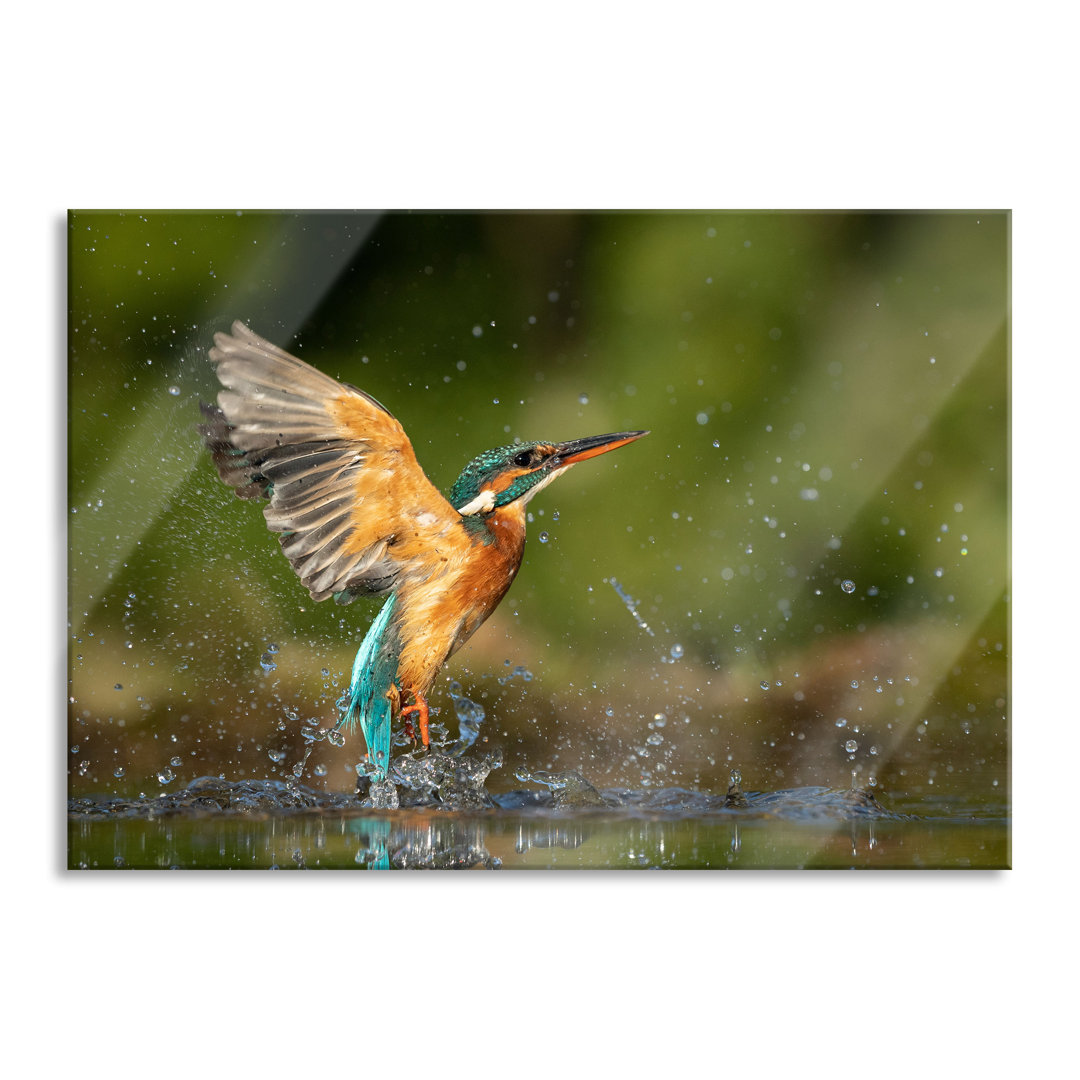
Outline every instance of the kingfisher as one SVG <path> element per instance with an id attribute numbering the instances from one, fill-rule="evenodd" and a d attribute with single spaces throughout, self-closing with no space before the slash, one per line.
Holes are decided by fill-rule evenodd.
<path id="1" fill-rule="evenodd" d="M 198 427 L 222 481 L 240 498 L 268 500 L 263 511 L 269 531 L 279 534 L 281 549 L 313 599 L 349 603 L 358 596 L 386 596 L 360 645 L 335 731 L 362 728 L 374 779 L 387 779 L 392 726 L 398 719 L 415 742 L 414 716 L 423 746 L 429 746 L 429 694 L 440 668 L 471 637 L 504 597 L 518 571 L 524 554 L 527 502 L 573 465 L 631 443 L 649 432 L 627 431 L 560 442 L 532 441 L 488 450 L 468 463 L 445 497 L 427 478 L 401 423 L 369 393 L 347 383 L 341 383 L 269 342 L 236 320 L 229 333 L 217 332 L 209 356 L 222 387 L 216 405 L 201 403 L 206 422 Z"/>

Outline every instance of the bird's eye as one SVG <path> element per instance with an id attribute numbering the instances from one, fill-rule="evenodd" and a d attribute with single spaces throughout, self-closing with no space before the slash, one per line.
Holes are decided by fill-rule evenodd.
<path id="1" fill-rule="evenodd" d="M 524 451 L 515 456 L 513 460 L 516 465 L 523 468 L 530 466 L 533 462 L 531 451 Z"/>

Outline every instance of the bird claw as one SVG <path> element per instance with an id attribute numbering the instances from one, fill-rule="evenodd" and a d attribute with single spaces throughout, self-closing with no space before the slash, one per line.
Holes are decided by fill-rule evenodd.
<path id="1" fill-rule="evenodd" d="M 429 747 L 429 709 L 426 701 L 421 695 L 413 705 L 407 706 L 400 711 L 403 719 L 406 734 L 415 741 L 415 734 L 411 721 L 407 715 L 414 712 L 418 714 L 421 741 L 424 747 Z"/>

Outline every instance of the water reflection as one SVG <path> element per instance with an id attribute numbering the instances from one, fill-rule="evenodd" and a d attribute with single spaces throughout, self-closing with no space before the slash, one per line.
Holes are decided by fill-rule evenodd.
<path id="1" fill-rule="evenodd" d="M 346 830 L 355 837 L 359 845 L 354 859 L 357 864 L 368 869 L 498 869 L 502 861 L 490 854 L 484 846 L 484 829 L 476 823 L 445 819 L 422 818 L 398 825 L 386 818 L 374 819 L 364 817 L 352 819 L 346 825 Z"/>
<path id="2" fill-rule="evenodd" d="M 868 791 L 801 788 L 774 792 L 730 791 L 722 795 L 676 788 L 655 790 L 591 789 L 578 805 L 557 804 L 558 793 L 576 788 L 563 774 L 547 776 L 561 785 L 546 791 L 517 791 L 493 796 L 488 810 L 450 811 L 434 803 L 387 811 L 367 805 L 356 795 L 334 795 L 276 781 L 231 782 L 206 777 L 177 792 L 139 801 L 87 796 L 69 802 L 69 866 L 76 868 L 234 868 L 365 869 L 632 868 L 1001 867 L 1009 865 L 1008 822 L 1000 813 L 949 815 L 934 807 L 926 816 L 892 811 Z"/>

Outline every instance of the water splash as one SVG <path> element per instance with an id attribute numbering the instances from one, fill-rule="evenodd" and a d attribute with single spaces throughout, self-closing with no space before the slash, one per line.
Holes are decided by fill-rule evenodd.
<path id="1" fill-rule="evenodd" d="M 369 790 L 369 799 L 371 807 L 375 809 L 399 809 L 400 801 L 397 788 L 393 781 L 388 777 L 370 783 Z"/>
<path id="2" fill-rule="evenodd" d="M 151 798 L 125 799 L 102 795 L 77 796 L 68 801 L 68 814 L 71 819 L 150 819 L 173 816 L 196 818 L 237 815 L 248 817 L 330 811 L 357 813 L 359 822 L 372 823 L 369 810 L 437 806 L 448 810 L 489 812 L 579 808 L 583 810 L 600 809 L 622 816 L 666 814 L 680 817 L 736 814 L 785 818 L 794 821 L 831 821 L 860 819 L 919 820 L 915 815 L 887 810 L 870 790 L 807 787 L 769 792 L 742 791 L 739 770 L 733 770 L 726 795 L 674 787 L 645 790 L 598 789 L 574 769 L 558 772 L 520 770 L 515 774 L 520 780 L 537 784 L 548 790 L 517 790 L 491 796 L 484 786 L 492 770 L 502 765 L 501 754 L 489 752 L 478 758 L 452 758 L 438 751 L 418 760 L 407 755 L 395 763 L 388 780 L 372 784 L 364 794 L 319 791 L 294 782 L 275 780 L 228 781 L 219 777 L 202 777 L 178 790 Z"/>
<path id="3" fill-rule="evenodd" d="M 448 687 L 459 725 L 459 740 L 450 752 L 458 756 L 474 744 L 479 735 L 480 727 L 486 715 L 484 708 L 464 695 L 460 683 L 452 681 Z"/>
<path id="4" fill-rule="evenodd" d="M 632 615 L 640 628 L 650 635 L 655 637 L 655 633 L 638 611 L 638 605 L 636 601 L 625 592 L 619 583 L 615 578 L 611 577 L 606 580 L 611 585 Z"/>
<path id="5" fill-rule="evenodd" d="M 742 777 L 740 769 L 732 769 L 729 779 L 729 787 L 724 800 L 724 807 L 746 808 L 750 805 L 746 795 L 741 791 Z"/>
<path id="6" fill-rule="evenodd" d="M 500 685 L 505 685 L 511 682 L 515 678 L 519 677 L 525 682 L 532 681 L 533 675 L 524 665 L 516 665 L 509 675 L 502 676 L 497 680 Z M 510 661 L 508 659 L 505 664 L 509 665 Z"/>
<path id="7" fill-rule="evenodd" d="M 608 805 L 604 798 L 594 786 L 576 771 L 551 772 L 544 770 L 528 770 L 522 769 L 515 772 L 515 777 L 524 782 L 533 782 L 548 787 L 552 795 L 552 803 L 556 808 L 602 806 Z"/>
<path id="8" fill-rule="evenodd" d="M 385 784 L 400 786 L 397 795 L 400 807 L 430 806 L 434 805 L 453 810 L 479 810 L 492 808 L 496 805 L 486 789 L 486 782 L 492 771 L 503 765 L 501 750 L 490 751 L 475 757 L 449 753 L 436 749 L 422 755 L 406 754 L 394 760 Z M 372 784 L 368 797 L 374 800 L 376 784 Z"/>

